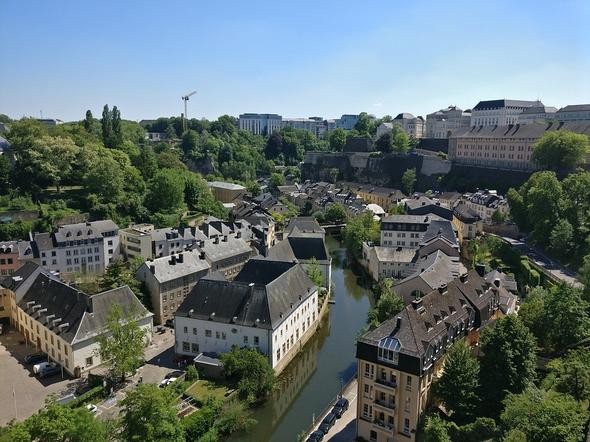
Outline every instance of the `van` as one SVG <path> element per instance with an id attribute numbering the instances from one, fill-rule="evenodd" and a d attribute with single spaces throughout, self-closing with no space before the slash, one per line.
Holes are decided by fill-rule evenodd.
<path id="1" fill-rule="evenodd" d="M 42 371 L 50 367 L 54 367 L 56 364 L 52 362 L 42 362 L 35 364 L 33 367 L 33 373 L 38 374 Z"/>

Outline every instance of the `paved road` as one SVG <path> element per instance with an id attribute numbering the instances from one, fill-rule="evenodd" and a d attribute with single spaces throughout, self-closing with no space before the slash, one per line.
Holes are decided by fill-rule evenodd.
<path id="1" fill-rule="evenodd" d="M 524 255 L 528 256 L 530 260 L 556 278 L 575 287 L 582 287 L 581 283 L 576 278 L 576 273 L 561 265 L 547 256 L 539 249 L 525 242 L 508 237 L 501 237 Z"/>

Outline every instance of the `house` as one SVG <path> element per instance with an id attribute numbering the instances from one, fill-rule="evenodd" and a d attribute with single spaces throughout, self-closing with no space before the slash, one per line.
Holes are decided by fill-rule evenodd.
<path id="1" fill-rule="evenodd" d="M 471 110 L 463 110 L 455 106 L 448 106 L 448 107 L 427 115 L 426 120 L 426 127 L 425 129 L 427 138 L 442 139 L 448 138 L 452 131 L 461 127 L 469 127 L 471 118 Z"/>
<path id="2" fill-rule="evenodd" d="M 258 205 L 263 209 L 267 211 L 272 214 L 277 213 L 283 215 L 289 211 L 289 207 L 284 204 L 271 194 L 267 192 L 268 193 L 263 193 L 252 199 L 253 202 Z"/>
<path id="3" fill-rule="evenodd" d="M 296 232 L 310 234 L 316 234 L 325 239 L 325 232 L 324 228 L 320 226 L 316 219 L 313 217 L 297 217 L 291 219 L 286 227 L 284 231 L 284 236 L 287 237 Z"/>
<path id="4" fill-rule="evenodd" d="M 77 273 L 102 273 L 119 255 L 120 250 L 119 243 L 118 227 L 111 219 L 91 222 L 72 224 L 60 226 L 50 233 L 35 233 L 33 239 L 34 246 L 38 252 L 40 265 L 51 271 L 56 271 L 63 275 L 69 275 Z"/>
<path id="5" fill-rule="evenodd" d="M 214 182 L 208 182 L 209 189 L 210 188 L 215 199 L 224 203 L 235 203 L 240 200 L 245 196 L 246 192 L 246 187 L 236 184 L 227 182 L 213 181 Z"/>
<path id="6" fill-rule="evenodd" d="M 137 271 L 136 276 L 138 280 L 144 283 L 150 295 L 155 324 L 161 324 L 172 320 L 177 309 L 198 281 L 209 273 L 211 266 L 200 251 L 187 251 L 146 261 Z"/>
<path id="7" fill-rule="evenodd" d="M 27 262 L 35 260 L 34 253 L 34 244 L 30 241 L 16 240 L 18 241 L 10 241 L 0 242 L 0 275 L 10 275 L 20 268 L 23 265 Z"/>
<path id="8" fill-rule="evenodd" d="M 437 198 L 441 205 L 442 206 L 452 210 L 456 204 L 461 198 L 462 194 L 458 192 L 444 192 L 437 195 Z"/>
<path id="9" fill-rule="evenodd" d="M 405 201 L 406 213 L 409 215 L 427 215 L 432 214 L 447 220 L 452 220 L 452 210 L 443 206 L 440 202 L 422 195 L 423 196 L 415 196 Z"/>
<path id="10" fill-rule="evenodd" d="M 315 330 L 319 321 L 318 298 L 318 289 L 306 274 L 301 266 L 291 262 L 282 262 L 265 259 L 253 259 L 247 263 L 243 270 L 230 282 L 208 277 L 202 278 L 188 295 L 175 314 L 175 352 L 180 355 L 195 356 L 201 353 L 224 353 L 230 351 L 233 346 L 255 348 L 267 356 L 271 365 L 279 373 L 299 351 Z"/>
<path id="11" fill-rule="evenodd" d="M 466 204 L 458 204 L 453 211 L 453 219 L 452 223 L 458 234 L 459 241 L 462 245 L 465 240 L 473 239 L 479 234 L 483 233 L 483 222 L 481 217 L 472 209 Z"/>
<path id="12" fill-rule="evenodd" d="M 475 212 L 482 220 L 486 224 L 490 224 L 493 222 L 493 218 L 494 213 L 498 212 L 503 215 L 507 215 L 509 212 L 509 207 L 507 199 L 503 196 L 498 194 L 495 190 L 489 190 L 479 190 L 474 193 L 468 193 L 463 196 L 456 207 L 463 204 Z"/>
<path id="13" fill-rule="evenodd" d="M 569 105 L 562 108 L 557 111 L 555 115 L 556 119 L 561 122 L 575 122 L 573 121 L 590 123 L 590 104 L 580 104 L 576 105 Z"/>
<path id="14" fill-rule="evenodd" d="M 218 272 L 224 275 L 225 278 L 231 279 L 239 273 L 244 265 L 256 252 L 241 236 L 240 231 L 234 235 L 215 236 L 212 240 L 201 240 L 191 249 L 200 252 L 200 254 L 209 264 L 212 272 Z"/>
<path id="15" fill-rule="evenodd" d="M 377 204 L 387 211 L 392 207 L 400 203 L 406 196 L 401 191 L 397 189 L 381 187 L 369 185 L 363 185 L 355 183 L 343 183 L 343 186 L 348 189 L 362 199 L 367 203 Z"/>
<path id="16" fill-rule="evenodd" d="M 58 363 L 71 375 L 77 377 L 102 363 L 98 354 L 99 344 L 97 338 L 105 333 L 110 310 L 113 305 L 119 305 L 125 315 L 133 314 L 139 326 L 146 334 L 146 345 L 151 341 L 152 331 L 152 314 L 140 302 L 128 286 L 121 287 L 93 295 L 88 295 L 62 281 L 56 276 L 33 263 L 27 263 L 11 276 L 2 278 L 0 285 L 3 297 L 10 299 L 10 322 L 24 337 L 27 343 L 48 354 L 48 359 Z"/>
<path id="17" fill-rule="evenodd" d="M 431 402 L 431 387 L 442 371 L 446 351 L 454 342 L 463 340 L 470 345 L 478 344 L 479 331 L 501 314 L 499 310 L 501 294 L 506 292 L 504 288 L 489 284 L 475 271 L 470 271 L 415 300 L 397 315 L 360 337 L 357 342 L 356 356 L 358 361 L 357 430 L 356 436 L 365 440 L 380 442 L 402 440 L 415 441 L 420 418 Z"/>
<path id="18" fill-rule="evenodd" d="M 393 125 L 397 125 L 401 127 L 407 134 L 409 136 L 416 139 L 423 138 L 425 133 L 425 122 L 422 116 L 416 117 L 410 113 L 399 113 L 393 120 Z"/>
<path id="19" fill-rule="evenodd" d="M 380 226 L 381 234 L 380 244 L 383 246 L 409 248 L 414 249 L 418 247 L 428 227 L 433 220 L 442 219 L 435 215 L 391 215 L 383 218 Z"/>

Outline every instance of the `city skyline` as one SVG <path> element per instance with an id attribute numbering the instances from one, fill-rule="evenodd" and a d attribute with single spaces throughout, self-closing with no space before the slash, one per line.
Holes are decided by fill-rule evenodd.
<path id="1" fill-rule="evenodd" d="M 582 31 L 590 12 L 590 4 L 582 1 L 567 1 L 559 8 L 542 8 L 536 2 L 499 3 L 491 10 L 488 5 L 463 2 L 442 5 L 432 2 L 413 5 L 378 2 L 365 9 L 352 9 L 352 4 L 303 2 L 293 6 L 270 3 L 191 6 L 188 2 L 162 9 L 157 2 L 89 5 L 80 11 L 73 2 L 36 5 L 33 12 L 9 0 L 0 12 L 3 23 L 0 35 L 6 43 L 3 69 L 0 73 L 0 112 L 15 118 L 27 116 L 75 120 L 82 119 L 87 108 L 99 117 L 104 104 L 117 105 L 125 119 L 135 120 L 177 115 L 183 111 L 182 95 L 197 89 L 189 104 L 188 117 L 214 119 L 223 114 L 236 116 L 247 112 L 276 113 L 286 117 L 321 116 L 328 119 L 363 111 L 380 116 L 407 112 L 423 116 L 452 104 L 468 110 L 481 101 L 505 98 L 540 101 L 556 108 L 571 104 L 590 102 L 590 84 L 583 74 L 590 69 L 590 37 Z"/>

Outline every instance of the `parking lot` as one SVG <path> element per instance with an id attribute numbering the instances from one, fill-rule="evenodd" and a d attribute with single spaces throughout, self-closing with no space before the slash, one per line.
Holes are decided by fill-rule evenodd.
<path id="1" fill-rule="evenodd" d="M 63 380 L 60 374 L 44 379 L 39 379 L 32 374 L 32 366 L 25 365 L 23 360 L 26 355 L 37 351 L 34 347 L 25 345 L 23 336 L 5 325 L 4 332 L 0 337 L 0 372 L 1 376 L 0 389 L 0 426 L 6 425 L 11 419 L 23 420 L 37 412 L 44 404 L 46 398 L 53 394 L 59 397 L 74 391 L 80 380 L 72 379 L 65 372 Z"/>

